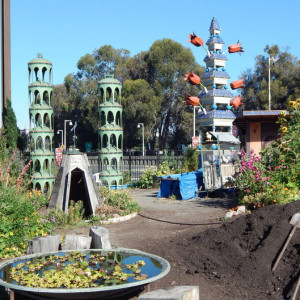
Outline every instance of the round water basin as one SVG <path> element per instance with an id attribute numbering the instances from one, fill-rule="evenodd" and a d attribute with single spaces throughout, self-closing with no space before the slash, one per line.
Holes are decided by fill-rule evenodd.
<path id="1" fill-rule="evenodd" d="M 35 299 L 125 299 L 126 295 L 131 295 L 136 294 L 143 290 L 144 286 L 163 277 L 168 274 L 170 267 L 169 263 L 164 259 L 160 257 L 133 249 L 118 248 L 113 250 L 93 249 L 77 251 L 73 250 L 34 254 L 15 258 L 0 263 L 0 285 L 4 286 L 20 294 L 26 295 Z"/>

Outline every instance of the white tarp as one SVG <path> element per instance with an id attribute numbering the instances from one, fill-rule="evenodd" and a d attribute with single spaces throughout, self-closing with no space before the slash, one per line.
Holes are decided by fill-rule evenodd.
<path id="1" fill-rule="evenodd" d="M 214 136 L 214 137 L 219 139 L 219 142 L 224 142 L 236 144 L 240 144 L 240 141 L 229 132 L 210 132 L 210 134 Z"/>

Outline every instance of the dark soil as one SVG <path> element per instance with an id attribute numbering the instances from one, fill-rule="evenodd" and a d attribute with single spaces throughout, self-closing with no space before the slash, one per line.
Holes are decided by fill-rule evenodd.
<path id="1" fill-rule="evenodd" d="M 275 260 L 292 227 L 289 223 L 291 216 L 300 210 L 300 200 L 290 204 L 282 206 L 273 205 L 256 210 L 251 214 L 239 217 L 216 228 L 210 228 L 200 233 L 190 232 L 184 232 L 184 239 L 177 236 L 175 240 L 168 240 L 170 252 L 169 256 L 181 266 L 181 271 L 191 275 L 203 274 L 211 283 L 223 288 L 228 299 L 261 299 L 290 299 L 300 274 L 300 263 L 299 259 L 300 249 L 300 232 L 296 232 L 288 246 L 274 274 L 271 270 Z M 298 298 L 300 299 L 300 292 Z"/>

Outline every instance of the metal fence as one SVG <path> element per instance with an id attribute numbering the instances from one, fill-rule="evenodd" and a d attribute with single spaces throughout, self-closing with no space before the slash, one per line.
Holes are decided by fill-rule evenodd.
<path id="1" fill-rule="evenodd" d="M 151 151 L 145 153 L 147 154 L 143 156 L 141 151 L 127 151 L 123 153 L 123 163 L 120 167 L 121 172 L 128 172 L 130 177 L 130 181 L 134 182 L 138 181 L 146 169 L 151 167 L 156 168 L 161 164 L 167 162 L 169 166 L 175 169 L 181 169 L 183 162 L 183 156 L 182 152 L 170 151 Z M 98 152 L 89 152 L 87 154 L 90 165 L 92 169 L 93 173 L 99 172 L 99 156 Z"/>

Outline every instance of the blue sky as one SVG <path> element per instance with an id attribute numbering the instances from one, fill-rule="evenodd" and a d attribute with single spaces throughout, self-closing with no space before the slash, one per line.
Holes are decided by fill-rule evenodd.
<path id="1" fill-rule="evenodd" d="M 208 31 L 212 18 L 216 17 L 221 28 L 221 36 L 225 42 L 224 49 L 240 40 L 243 45 L 245 51 L 242 55 L 234 54 L 227 55 L 228 61 L 226 67 L 232 81 L 238 79 L 241 73 L 249 68 L 254 69 L 256 55 L 264 54 L 263 49 L 267 44 L 271 45 L 278 44 L 281 50 L 288 49 L 295 56 L 300 57 L 299 31 L 300 27 L 298 16 L 300 9 L 300 0 L 281 1 L 277 0 L 226 1 L 216 0 L 211 1 L 157 0 L 55 0 L 11 0 L 11 31 L 12 101 L 19 129 L 29 128 L 28 115 L 29 104 L 28 95 L 28 78 L 27 63 L 40 53 L 53 63 L 53 76 L 54 84 L 63 83 L 64 78 L 67 74 L 76 72 L 76 65 L 80 57 L 106 44 L 118 48 L 128 49 L 132 56 L 141 51 L 148 50 L 154 41 L 165 38 L 170 38 L 192 49 L 198 63 L 204 65 L 203 59 L 205 55 L 204 49 L 194 47 L 187 42 L 189 33 L 194 32 L 206 42 L 209 36 Z"/>

